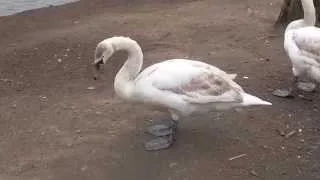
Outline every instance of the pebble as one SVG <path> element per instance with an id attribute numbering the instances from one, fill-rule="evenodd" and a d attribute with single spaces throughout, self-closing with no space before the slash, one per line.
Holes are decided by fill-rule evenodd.
<path id="1" fill-rule="evenodd" d="M 86 166 L 85 164 L 81 169 L 81 171 L 86 171 L 88 168 L 87 164 Z"/>
<path id="2" fill-rule="evenodd" d="M 271 93 L 275 96 L 288 98 L 289 97 L 293 97 L 292 92 L 291 90 L 285 89 L 277 89 L 275 90 Z"/>
<path id="3" fill-rule="evenodd" d="M 60 58 L 56 60 L 60 63 L 62 62 L 62 59 Z"/>
<path id="4" fill-rule="evenodd" d="M 172 168 L 178 165 L 178 163 L 176 162 L 171 162 L 169 165 L 170 168 Z"/>
<path id="5" fill-rule="evenodd" d="M 93 86 L 90 86 L 86 88 L 89 90 L 93 90 L 97 89 Z"/>

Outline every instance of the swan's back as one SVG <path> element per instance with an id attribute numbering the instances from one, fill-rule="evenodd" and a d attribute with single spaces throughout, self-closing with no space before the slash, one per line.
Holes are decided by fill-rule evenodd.
<path id="1" fill-rule="evenodd" d="M 228 74 L 220 69 L 218 68 L 203 62 L 191 60 L 183 59 L 172 59 L 168 60 L 158 63 L 157 63 L 148 67 L 143 71 L 142 71 L 136 79 L 136 81 L 147 81 L 145 82 L 153 81 L 154 85 L 161 85 L 163 88 L 175 86 L 178 84 L 183 84 L 188 82 L 194 77 L 196 77 L 204 73 L 210 73 L 220 77 L 224 79 L 240 90 L 243 89 L 233 81 L 236 75 L 234 74 Z"/>

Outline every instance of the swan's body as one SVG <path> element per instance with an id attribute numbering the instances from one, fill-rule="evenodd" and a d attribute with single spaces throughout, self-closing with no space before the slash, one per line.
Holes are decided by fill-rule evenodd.
<path id="1" fill-rule="evenodd" d="M 236 83 L 232 80 L 237 76 L 234 74 L 229 74 L 211 65 L 202 62 L 184 59 L 176 59 L 168 60 L 149 66 L 141 72 L 143 57 L 142 51 L 137 42 L 129 38 L 123 37 L 114 37 L 105 40 L 99 43 L 96 49 L 95 64 L 105 63 L 114 52 L 120 50 L 124 50 L 128 52 L 128 59 L 116 76 L 114 86 L 117 95 L 126 100 L 134 102 L 141 102 L 167 108 L 171 115 L 172 119 L 176 121 L 182 117 L 201 112 L 206 112 L 214 110 L 227 109 L 234 107 L 254 105 L 271 105 L 271 103 L 262 100 L 254 96 L 248 94 Z"/>
<path id="2" fill-rule="evenodd" d="M 284 45 L 285 50 L 289 57 L 292 63 L 292 71 L 296 82 L 298 78 L 304 77 L 312 81 L 320 82 L 320 28 L 315 27 L 316 19 L 316 15 L 313 0 L 301 0 L 304 12 L 304 19 L 295 20 L 288 25 L 285 32 Z"/>

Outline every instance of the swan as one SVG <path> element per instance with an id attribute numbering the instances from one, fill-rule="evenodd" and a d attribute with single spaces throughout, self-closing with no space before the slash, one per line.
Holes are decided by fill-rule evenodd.
<path id="1" fill-rule="evenodd" d="M 302 5 L 304 13 L 303 19 L 296 20 L 289 23 L 285 31 L 284 40 L 284 48 L 286 53 L 289 57 L 291 61 L 292 65 L 292 71 L 293 75 L 292 88 L 293 90 L 298 85 L 302 90 L 311 91 L 315 88 L 315 83 L 320 83 L 320 28 L 315 27 L 316 19 L 316 13 L 313 0 L 301 0 Z M 309 88 L 303 85 L 299 86 L 299 80 L 303 78 L 313 83 L 309 83 Z M 308 85 L 306 82 L 305 85 Z"/>
<path id="2" fill-rule="evenodd" d="M 95 52 L 95 59 L 93 63 L 96 70 L 94 77 L 96 80 L 101 64 L 105 64 L 116 51 L 122 50 L 128 52 L 128 58 L 116 75 L 114 82 L 114 90 L 119 97 L 130 102 L 142 103 L 158 107 L 167 109 L 171 116 L 170 123 L 157 124 L 148 128 L 148 132 L 155 136 L 155 138 L 145 143 L 145 150 L 157 150 L 167 148 L 175 142 L 176 138 L 177 123 L 179 119 L 197 113 L 203 113 L 215 110 L 221 110 L 236 107 L 255 105 L 271 105 L 271 103 L 246 93 L 237 83 L 233 81 L 237 74 L 229 74 L 211 65 L 199 61 L 183 59 L 173 59 L 154 64 L 141 71 L 143 63 L 143 54 L 141 48 L 137 42 L 128 37 L 116 36 L 101 41 L 96 47 Z"/>

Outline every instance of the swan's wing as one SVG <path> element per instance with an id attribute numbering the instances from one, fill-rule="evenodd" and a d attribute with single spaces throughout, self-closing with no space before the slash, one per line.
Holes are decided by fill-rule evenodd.
<path id="1" fill-rule="evenodd" d="M 240 93 L 242 89 L 239 85 L 232 81 L 236 76 L 235 74 L 228 74 L 221 70 L 215 67 L 208 64 L 197 61 L 183 60 L 171 60 L 165 62 L 154 65 L 148 68 L 143 72 L 139 75 L 138 79 L 145 79 L 141 81 L 147 81 L 151 82 L 152 86 L 158 90 L 163 91 L 177 95 L 181 97 L 186 101 L 193 103 L 202 103 L 225 102 L 242 102 L 242 97 Z"/>
<path id="2" fill-rule="evenodd" d="M 181 84 L 170 89 L 161 89 L 163 90 L 167 90 L 172 92 L 183 96 L 183 99 L 191 103 L 196 103 L 200 104 L 204 103 L 223 102 L 242 102 L 242 97 L 238 90 L 232 86 L 227 80 L 218 75 L 211 72 L 204 72 L 192 78 L 189 82 Z"/>
<path id="3" fill-rule="evenodd" d="M 293 40 L 299 49 L 301 54 L 302 55 L 315 60 L 318 63 L 320 63 L 320 29 L 315 27 L 305 27 L 307 28 L 303 28 L 295 30 L 293 36 Z M 314 62 L 310 62 L 310 64 L 314 64 Z"/>

